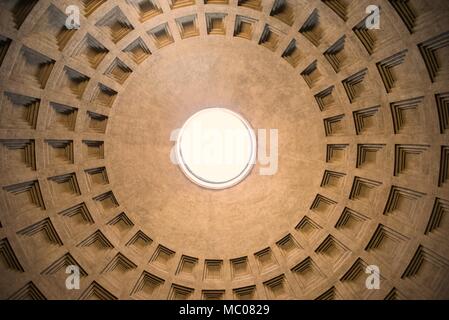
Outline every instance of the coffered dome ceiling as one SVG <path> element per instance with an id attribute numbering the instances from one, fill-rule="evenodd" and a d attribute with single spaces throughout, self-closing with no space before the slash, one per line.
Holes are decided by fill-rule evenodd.
<path id="1" fill-rule="evenodd" d="M 449 5 L 448 1 L 400 0 L 353 1 L 347 0 L 126 0 L 0 0 L 0 258 L 0 298 L 93 299 L 394 299 L 449 298 L 449 61 Z M 193 184 L 170 159 L 172 131 L 181 127 L 190 116 L 206 107 L 225 107 L 240 114 L 256 129 L 279 129 L 279 163 L 276 175 L 261 176 L 258 163 L 246 179 L 232 188 L 218 191 L 205 189 Z M 81 290 L 66 290 L 66 267 L 70 265 L 81 267 Z M 75 4 L 81 9 L 80 28 L 71 30 L 64 27 L 66 7 Z M 365 28 L 366 8 L 372 4 L 380 6 L 380 30 Z M 370 265 L 379 266 L 381 283 L 379 290 L 367 290 L 365 268 Z"/>

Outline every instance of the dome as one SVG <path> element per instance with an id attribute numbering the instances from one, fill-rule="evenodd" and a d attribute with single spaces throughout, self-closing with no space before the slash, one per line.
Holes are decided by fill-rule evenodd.
<path id="1" fill-rule="evenodd" d="M 0 2 L 0 298 L 23 299 L 342 299 L 346 300 L 413 299 L 448 299 L 449 295 L 449 65 L 449 5 L 448 1 L 389 0 L 371 1 L 335 0 L 74 0 L 70 7 L 66 1 L 10 0 Z M 231 168 L 194 165 L 186 150 L 195 143 L 185 139 L 193 120 L 213 110 L 223 113 L 202 120 L 210 128 L 243 128 L 236 141 L 244 142 L 241 161 Z M 66 279 L 74 268 L 80 275 L 80 289 L 68 290 Z M 376 276 L 381 286 L 369 288 L 368 276 Z M 218 147 L 223 140 L 211 139 L 208 146 Z"/>

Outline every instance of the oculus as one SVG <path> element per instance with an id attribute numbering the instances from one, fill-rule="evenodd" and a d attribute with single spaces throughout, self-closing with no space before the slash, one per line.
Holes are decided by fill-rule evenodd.
<path id="1" fill-rule="evenodd" d="M 185 175 L 193 182 L 202 187 L 212 189 L 225 189 L 234 186 L 243 180 L 250 172 L 256 160 L 256 140 L 254 132 L 249 123 L 240 115 L 228 109 L 222 108 L 206 108 L 192 115 L 185 123 L 179 132 L 176 144 L 176 154 L 177 162 Z"/>

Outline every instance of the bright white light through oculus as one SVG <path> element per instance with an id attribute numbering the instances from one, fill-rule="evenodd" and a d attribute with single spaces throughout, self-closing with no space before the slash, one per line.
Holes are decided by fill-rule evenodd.
<path id="1" fill-rule="evenodd" d="M 250 171 L 255 161 L 256 149 L 256 141 L 254 133 L 248 122 L 235 112 L 222 108 L 208 108 L 200 111 L 189 118 L 182 128 L 178 136 L 176 150 L 177 159 L 181 169 L 188 178 L 197 184 L 206 188 L 219 189 L 228 188 L 235 185 L 244 179 Z"/>

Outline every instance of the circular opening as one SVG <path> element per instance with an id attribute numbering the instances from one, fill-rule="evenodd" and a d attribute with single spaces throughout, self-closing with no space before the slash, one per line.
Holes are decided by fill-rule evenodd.
<path id="1" fill-rule="evenodd" d="M 235 112 L 222 108 L 207 108 L 196 113 L 187 120 L 179 133 L 177 141 L 176 152 L 179 166 L 189 179 L 200 186 L 213 189 L 224 189 L 236 185 L 248 175 L 255 161 L 256 149 L 256 141 L 254 133 L 248 122 Z"/>

